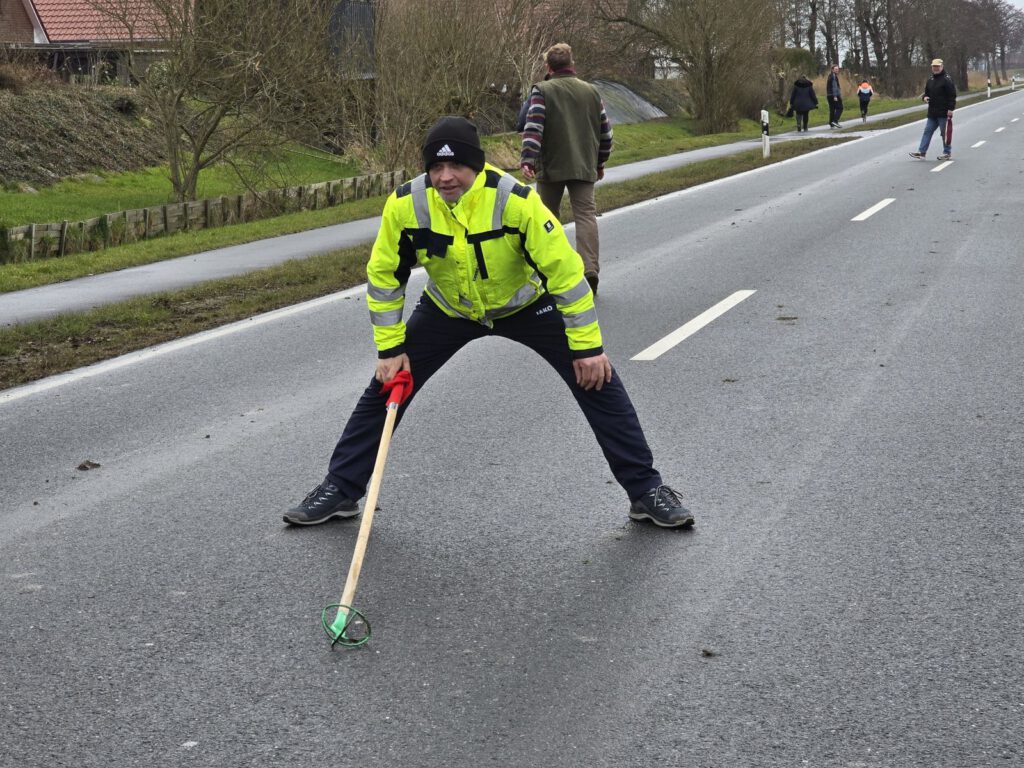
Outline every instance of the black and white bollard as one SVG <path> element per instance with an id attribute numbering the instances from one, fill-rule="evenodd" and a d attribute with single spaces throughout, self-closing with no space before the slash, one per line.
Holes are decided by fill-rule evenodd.
<path id="1" fill-rule="evenodd" d="M 770 154 L 769 129 L 769 112 L 766 110 L 761 110 L 762 145 L 764 159 L 769 158 Z"/>

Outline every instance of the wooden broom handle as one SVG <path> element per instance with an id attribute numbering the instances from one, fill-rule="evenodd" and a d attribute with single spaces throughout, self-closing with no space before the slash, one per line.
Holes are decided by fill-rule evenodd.
<path id="1" fill-rule="evenodd" d="M 383 471 L 399 407 L 399 403 L 388 403 L 388 410 L 366 501 L 347 579 L 340 601 L 343 606 L 352 606 L 355 593 L 369 537 L 382 479 Z"/>

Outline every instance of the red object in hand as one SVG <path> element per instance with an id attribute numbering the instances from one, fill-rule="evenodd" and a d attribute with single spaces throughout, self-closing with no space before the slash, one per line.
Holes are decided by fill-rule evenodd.
<path id="1" fill-rule="evenodd" d="M 392 403 L 400 405 L 406 401 L 411 395 L 413 388 L 413 381 L 410 371 L 401 370 L 393 378 L 383 383 L 381 387 L 381 393 L 390 393 L 386 404 L 389 408 Z"/>

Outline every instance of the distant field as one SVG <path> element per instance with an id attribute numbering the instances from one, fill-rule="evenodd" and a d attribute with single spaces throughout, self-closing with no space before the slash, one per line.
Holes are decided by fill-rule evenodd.
<path id="1" fill-rule="evenodd" d="M 158 205 L 173 202 L 172 189 L 165 167 L 132 172 L 84 174 L 38 190 L 34 193 L 0 190 L 0 222 L 7 227 L 27 224 L 82 220 L 107 213 Z M 258 186 L 260 190 L 307 184 L 358 175 L 358 168 L 349 162 L 340 162 L 332 156 L 306 149 L 278 152 L 268 160 Z M 240 194 L 246 190 L 234 171 L 226 165 L 209 169 L 201 174 L 197 198 Z"/>

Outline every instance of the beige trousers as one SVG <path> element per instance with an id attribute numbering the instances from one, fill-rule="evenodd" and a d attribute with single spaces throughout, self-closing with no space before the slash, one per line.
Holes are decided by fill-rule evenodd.
<path id="1" fill-rule="evenodd" d="M 538 181 L 536 187 L 542 201 L 548 209 L 558 217 L 563 193 L 567 188 L 571 208 L 575 224 L 576 248 L 584 263 L 585 275 L 595 275 L 599 274 L 599 241 L 596 206 L 594 192 L 595 183 L 571 180 L 559 182 L 544 182 Z"/>

